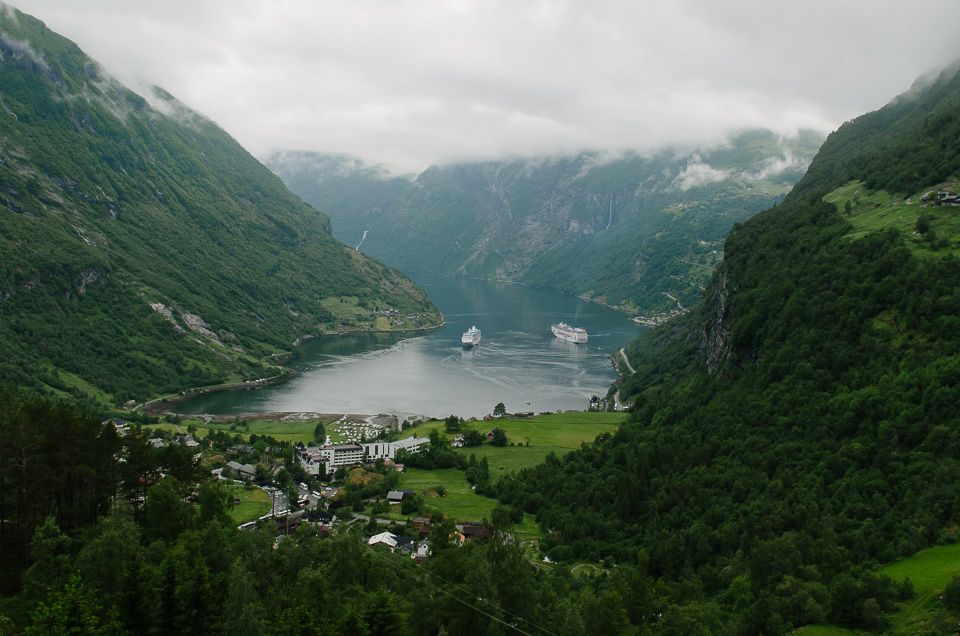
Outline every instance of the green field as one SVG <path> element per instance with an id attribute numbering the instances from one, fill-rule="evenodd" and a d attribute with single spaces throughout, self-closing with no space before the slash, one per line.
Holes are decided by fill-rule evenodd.
<path id="1" fill-rule="evenodd" d="M 506 430 L 508 440 L 513 446 L 496 447 L 486 444 L 458 449 L 464 456 L 475 455 L 478 461 L 486 456 L 489 464 L 491 479 L 495 481 L 501 476 L 520 469 L 540 464 L 549 453 L 553 452 L 560 456 L 579 447 L 584 442 L 592 442 L 599 434 L 615 432 L 627 417 L 624 413 L 609 412 L 578 412 L 574 413 L 546 414 L 529 418 L 466 422 L 465 426 L 485 433 L 498 426 Z M 438 430 L 449 440 L 456 434 L 445 432 L 445 424 L 441 421 L 431 421 L 404 430 L 403 437 L 428 436 L 432 430 Z"/>
<path id="2" fill-rule="evenodd" d="M 491 480 L 495 481 L 505 474 L 541 463 L 550 452 L 561 455 L 595 439 L 597 435 L 614 432 L 627 416 L 623 413 L 583 412 L 543 415 L 530 418 L 471 422 L 465 424 L 483 432 L 499 426 L 507 431 L 508 440 L 518 445 L 513 446 L 495 447 L 488 444 L 460 449 L 464 456 L 475 455 L 477 459 L 487 458 Z M 422 495 L 442 484 L 447 492 L 445 497 L 428 496 L 425 504 L 459 520 L 479 521 L 490 516 L 497 500 L 474 494 L 462 471 L 451 469 L 428 470 L 409 468 L 401 476 L 397 488 L 413 490 Z M 454 435 L 444 432 L 444 421 L 425 422 L 403 431 L 406 437 L 429 435 L 432 430 L 438 430 L 449 439 Z M 519 534 L 535 537 L 540 534 L 530 515 L 526 515 L 523 523 L 515 529 Z M 398 505 L 391 516 L 400 520 Z"/>
<path id="3" fill-rule="evenodd" d="M 432 491 L 441 483 L 446 490 L 446 497 L 431 496 L 432 492 L 424 498 L 427 505 L 459 520 L 480 520 L 489 516 L 497 501 L 475 494 L 462 471 L 451 469 L 426 470 L 413 468 L 408 468 L 401 476 L 396 488 L 400 490 L 412 490 L 421 495 L 428 491 Z M 391 513 L 396 512 L 398 519 L 400 506 L 396 505 Z"/>
<path id="4" fill-rule="evenodd" d="M 898 581 L 909 577 L 917 596 L 904 607 L 894 618 L 893 624 L 899 632 L 906 633 L 924 631 L 920 627 L 943 620 L 945 608 L 938 598 L 941 592 L 953 577 L 960 575 L 960 544 L 951 544 L 931 548 L 921 551 L 907 558 L 891 564 L 881 569 L 880 573 Z"/>
<path id="5" fill-rule="evenodd" d="M 891 564 L 881 569 L 880 573 L 898 581 L 909 577 L 917 594 L 921 595 L 933 591 L 940 592 L 954 576 L 960 575 L 960 543 L 948 545 L 934 547 L 917 553 L 907 558 Z"/>
<path id="6" fill-rule="evenodd" d="M 308 444 L 312 443 L 313 434 L 317 421 L 282 421 L 252 420 L 239 424 L 232 422 L 212 422 L 205 424 L 201 418 L 184 418 L 179 425 L 179 432 L 188 433 L 188 426 L 193 425 L 196 430 L 196 436 L 202 438 L 208 435 L 210 430 L 221 430 L 233 435 L 239 435 L 243 440 L 248 441 L 251 434 L 270 436 L 280 441 L 288 441 L 293 444 L 299 441 Z M 150 428 L 176 433 L 178 429 L 178 425 L 168 422 L 150 425 Z"/>
<path id="7" fill-rule="evenodd" d="M 853 181 L 823 197 L 825 201 L 836 204 L 841 213 L 856 229 L 848 236 L 855 238 L 890 228 L 906 234 L 906 244 L 915 255 L 929 257 L 943 256 L 957 252 L 960 247 L 960 208 L 948 207 L 937 207 L 920 202 L 921 193 L 905 198 L 897 198 L 884 191 L 872 191 L 867 189 L 862 182 Z M 916 232 L 917 221 L 922 213 L 927 215 L 937 238 L 937 241 L 927 241 Z M 957 191 L 958 184 L 950 183 L 931 190 L 941 189 Z M 850 203 L 850 212 L 845 212 L 847 203 Z"/>
<path id="8" fill-rule="evenodd" d="M 189 425 L 193 425 L 196 430 L 196 435 L 201 438 L 207 436 L 210 430 L 219 430 L 224 431 L 231 435 L 239 435 L 245 441 L 249 441 L 251 434 L 271 436 L 279 441 L 287 441 L 293 444 L 300 442 L 309 445 L 313 443 L 313 434 L 318 421 L 286 421 L 264 420 L 245 420 L 238 423 L 233 421 L 204 423 L 202 418 L 183 418 L 179 426 L 180 432 L 187 433 Z M 333 430 L 330 421 L 324 421 L 326 434 L 331 436 L 332 444 L 341 443 L 345 440 L 338 432 Z M 149 427 L 173 433 L 177 432 L 177 425 L 170 422 L 162 422 Z"/>
<path id="9" fill-rule="evenodd" d="M 858 633 L 844 628 L 826 625 L 809 625 L 797 629 L 794 633 L 800 636 L 852 636 Z"/>
<path id="10" fill-rule="evenodd" d="M 601 433 L 614 433 L 627 417 L 623 412 L 576 412 L 572 413 L 546 414 L 528 418 L 511 419 L 505 418 L 489 421 L 464 422 L 464 426 L 486 433 L 496 427 L 502 428 L 506 431 L 509 442 L 531 449 L 538 448 L 549 449 L 542 453 L 541 459 L 551 450 L 570 450 L 578 448 L 582 442 L 591 442 Z M 428 436 L 434 428 L 451 440 L 454 434 L 445 432 L 444 422 L 440 421 L 423 422 L 416 427 L 404 429 L 401 437 Z M 461 449 L 466 453 L 478 453 L 478 449 L 488 447 L 483 446 Z M 499 450 L 517 449 L 508 445 Z"/>
<path id="11" fill-rule="evenodd" d="M 212 422 L 206 425 L 210 429 L 223 430 L 231 434 L 238 433 L 245 439 L 249 439 L 249 434 L 268 435 L 280 441 L 288 441 L 294 444 L 299 441 L 308 444 L 312 442 L 314 430 L 318 422 L 310 421 L 284 421 L 250 420 L 238 426 L 233 431 L 234 422 Z"/>
<path id="12" fill-rule="evenodd" d="M 259 488 L 240 485 L 233 485 L 231 489 L 232 498 L 241 500 L 230 511 L 230 517 L 237 525 L 256 519 L 270 511 L 272 503 L 268 494 Z"/>
<path id="13" fill-rule="evenodd" d="M 910 578 L 917 596 L 906 604 L 900 612 L 893 616 L 892 630 L 896 633 L 926 633 L 930 625 L 937 624 L 943 620 L 943 606 L 937 598 L 949 581 L 955 576 L 960 575 L 960 544 L 952 544 L 928 549 L 884 567 L 878 573 L 899 581 Z M 813 625 L 798 629 L 796 633 L 802 636 L 848 636 L 859 633 L 838 627 L 823 625 Z"/>
<path id="14" fill-rule="evenodd" d="M 547 446 L 513 447 L 495 447 L 488 444 L 460 449 L 461 453 L 466 456 L 475 455 L 478 462 L 486 456 L 489 465 L 490 477 L 494 482 L 502 476 L 515 471 L 540 464 L 550 452 L 554 452 L 559 458 L 571 450 L 570 448 Z"/>
<path id="15" fill-rule="evenodd" d="M 475 494 L 462 471 L 454 469 L 442 469 L 428 470 L 408 468 L 401 476 L 396 488 L 402 490 L 413 490 L 419 495 L 424 496 L 426 505 L 452 517 L 457 521 L 479 521 L 490 518 L 498 500 Z M 522 538 L 535 538 L 541 535 L 532 515 L 526 514 L 523 522 L 513 529 Z M 400 505 L 393 505 L 389 517 L 400 520 L 407 518 L 400 514 Z M 445 496 L 441 497 L 435 495 L 435 487 L 442 484 L 446 491 Z"/>

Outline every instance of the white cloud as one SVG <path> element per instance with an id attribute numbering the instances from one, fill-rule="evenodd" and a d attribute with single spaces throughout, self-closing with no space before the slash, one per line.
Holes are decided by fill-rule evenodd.
<path id="1" fill-rule="evenodd" d="M 790 170 L 805 169 L 806 163 L 788 150 L 785 150 L 782 156 L 772 156 L 764 159 L 757 171 L 744 173 L 743 176 L 747 181 L 753 181 L 769 179 L 783 174 Z"/>
<path id="2" fill-rule="evenodd" d="M 686 192 L 691 188 L 725 180 L 732 175 L 732 171 L 728 170 L 716 169 L 708 164 L 702 162 L 699 156 L 694 156 L 690 162 L 680 173 L 675 179 L 673 183 L 674 187 Z"/>
<path id="3" fill-rule="evenodd" d="M 930 15 L 941 24 L 960 23 L 960 4 L 953 0 L 919 0 L 906 11 L 900 1 L 775 3 L 760 0 L 645 2 L 630 0 L 452 0 L 413 0 L 326 2 L 302 0 L 172 0 L 156 4 L 114 0 L 17 0 L 14 4 L 77 43 L 122 82 L 156 84 L 220 124 L 256 155 L 278 148 L 346 153 L 414 171 L 435 162 L 583 151 L 647 151 L 668 142 L 695 145 L 722 141 L 732 129 L 764 126 L 786 135 L 804 127 L 829 131 L 843 121 L 879 107 L 907 88 L 919 74 L 960 56 L 960 47 L 948 37 L 929 37 Z"/>

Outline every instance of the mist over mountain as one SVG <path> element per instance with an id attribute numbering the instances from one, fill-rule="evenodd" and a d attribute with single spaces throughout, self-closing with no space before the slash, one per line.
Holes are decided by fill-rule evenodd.
<path id="1" fill-rule="evenodd" d="M 405 179 L 347 156 L 281 152 L 264 167 L 215 124 L 158 88 L 141 97 L 112 79 L 79 48 L 27 15 L 0 9 L 0 568 L 0 633 L 288 634 L 782 635 L 795 633 L 954 634 L 960 614 L 960 91 L 957 66 L 922 78 L 883 108 L 848 121 L 822 142 L 813 133 L 785 139 L 766 131 L 745 131 L 722 146 L 610 157 L 597 154 L 437 166 Z M 656 325 L 614 356 L 620 372 L 607 403 L 629 403 L 628 412 L 506 414 L 503 402 L 493 407 L 496 423 L 465 421 L 456 414 L 387 434 L 415 438 L 394 456 L 402 471 L 348 443 L 299 454 L 292 445 L 385 433 L 357 423 L 299 420 L 296 432 L 251 418 L 227 422 L 122 412 L 128 403 L 217 383 L 273 378 L 300 338 L 323 333 L 429 329 L 443 319 L 416 284 L 373 256 L 412 272 L 481 277 L 551 287 L 642 313 Z M 469 367 L 477 352 L 510 363 L 499 347 L 468 351 L 451 341 L 444 354 Z M 584 353 L 583 345 L 553 341 L 559 358 Z M 761 37 L 792 55 L 776 29 Z M 739 23 L 741 14 L 714 3 L 718 16 Z M 380 390 L 367 375 L 361 389 Z"/>
<path id="2" fill-rule="evenodd" d="M 329 218 L 306 205 L 217 125 L 157 88 L 147 99 L 123 87 L 73 44 L 30 16 L 5 8 L 0 13 L 0 337 L 0 372 L 22 384 L 108 401 L 136 399 L 220 381 L 257 379 L 278 374 L 271 356 L 291 351 L 297 338 L 326 331 L 402 327 L 378 323 L 375 309 L 393 308 L 418 317 L 402 328 L 437 325 L 440 314 L 406 277 L 342 245 L 329 235 Z"/>
<path id="3" fill-rule="evenodd" d="M 891 101 L 886 107 L 846 123 L 826 140 L 806 174 L 781 204 L 734 226 L 724 244 L 724 257 L 697 310 L 643 334 L 627 350 L 636 372 L 626 370 L 613 390 L 632 402 L 632 421 L 613 436 L 500 482 L 499 500 L 523 507 L 553 532 L 548 554 L 555 560 L 641 561 L 660 580 L 696 581 L 703 596 L 686 606 L 716 621 L 712 633 L 781 634 L 810 623 L 826 623 L 874 633 L 946 633 L 956 622 L 957 607 L 941 589 L 959 584 L 947 575 L 915 591 L 911 582 L 932 565 L 907 572 L 891 564 L 932 546 L 940 546 L 925 556 L 940 566 L 956 563 L 946 547 L 955 542 L 959 508 L 954 485 L 960 477 L 960 287 L 960 74 L 945 73 Z"/>
<path id="4" fill-rule="evenodd" d="M 722 255 L 721 242 L 730 227 L 777 202 L 802 175 L 822 139 L 813 133 L 783 139 L 767 131 L 743 132 L 724 146 L 701 150 L 669 148 L 648 156 L 633 154 L 616 157 L 588 153 L 575 156 L 436 166 L 411 179 L 389 177 L 385 171 L 348 157 L 288 152 L 271 155 L 265 163 L 305 200 L 331 216 L 335 236 L 364 252 L 408 272 L 487 278 L 553 288 L 645 314 L 658 314 L 694 304 Z"/>

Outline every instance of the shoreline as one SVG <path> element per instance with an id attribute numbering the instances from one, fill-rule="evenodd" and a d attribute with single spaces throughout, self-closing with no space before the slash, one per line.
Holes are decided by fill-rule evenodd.
<path id="1" fill-rule="evenodd" d="M 297 371 L 283 366 L 286 362 L 304 356 L 303 352 L 291 352 L 272 354 L 268 358 L 277 363 L 277 367 L 281 370 L 281 375 L 270 378 L 242 381 L 221 385 L 202 387 L 153 399 L 135 407 L 134 412 L 140 411 L 148 415 L 158 416 L 163 415 L 182 415 L 169 410 L 164 405 L 175 404 L 202 395 L 225 391 L 264 387 L 289 381 L 298 375 Z M 298 337 L 293 344 L 297 348 L 302 342 L 323 337 L 379 333 L 386 334 L 407 334 L 426 333 L 440 328 L 446 325 L 441 312 L 441 322 L 437 326 L 399 330 L 360 330 L 315 334 Z M 221 421 L 216 418 L 224 417 L 229 420 L 239 416 L 222 416 L 207 414 L 193 414 L 205 419 L 214 418 L 207 421 Z M 242 414 L 246 419 L 259 419 L 255 416 L 266 414 Z M 341 414 L 336 417 L 345 417 L 352 414 Z"/>
<path id="2" fill-rule="evenodd" d="M 437 325 L 429 327 L 422 327 L 407 329 L 386 330 L 372 329 L 359 329 L 330 332 L 326 332 L 318 334 L 310 334 L 298 337 L 292 345 L 298 346 L 303 342 L 319 338 L 334 336 L 342 336 L 368 334 L 407 334 L 424 333 L 440 329 L 446 325 L 445 320 L 441 312 L 441 322 Z M 296 355 L 290 354 L 289 360 L 302 354 Z"/>

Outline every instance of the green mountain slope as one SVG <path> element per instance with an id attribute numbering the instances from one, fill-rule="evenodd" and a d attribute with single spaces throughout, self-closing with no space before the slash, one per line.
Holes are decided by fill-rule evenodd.
<path id="1" fill-rule="evenodd" d="M 441 317 L 422 292 L 401 274 L 347 248 L 330 236 L 328 218 L 306 205 L 214 123 L 187 109 L 158 89 L 148 102 L 111 79 L 72 43 L 46 29 L 42 22 L 10 9 L 0 12 L 0 370 L 18 382 L 112 401 L 136 399 L 218 381 L 268 377 L 278 372 L 266 356 L 289 351 L 298 337 L 340 329 L 411 328 L 437 325 Z M 390 307 L 409 317 L 393 324 L 373 312 Z"/>
<path id="2" fill-rule="evenodd" d="M 909 93 L 879 111 L 851 121 L 828 138 L 807 174 L 782 204 L 734 227 L 725 244 L 725 263 L 712 280 L 699 311 L 647 332 L 627 350 L 637 372 L 623 378 L 618 389 L 635 401 L 632 423 L 596 444 L 500 483 L 500 500 L 524 508 L 553 533 L 548 545 L 554 558 L 647 562 L 652 573 L 674 581 L 696 581 L 702 595 L 719 604 L 729 628 L 738 633 L 781 634 L 803 624 L 825 622 L 883 633 L 908 589 L 872 573 L 875 567 L 934 544 L 955 541 L 960 506 L 955 487 L 960 474 L 960 263 L 956 258 L 958 209 L 919 201 L 928 190 L 956 190 L 960 167 L 953 144 L 960 119 L 960 76 L 947 73 L 931 86 Z M 904 216 L 878 217 L 882 204 Z M 936 242 L 923 239 L 929 228 L 941 228 Z M 926 231 L 913 220 L 928 215 Z"/>
<path id="3" fill-rule="evenodd" d="M 672 149 L 648 157 L 633 155 L 611 161 L 593 153 L 548 160 L 524 160 L 432 167 L 413 180 L 393 178 L 349 158 L 285 152 L 267 159 L 267 163 L 295 193 L 331 216 L 335 234 L 344 241 L 405 271 L 477 277 L 522 282 L 595 298 L 609 304 L 652 315 L 696 303 L 722 253 L 720 243 L 730 227 L 778 201 L 801 176 L 821 140 L 810 133 L 787 141 L 762 130 L 739 135 L 728 147 L 697 153 Z"/>

